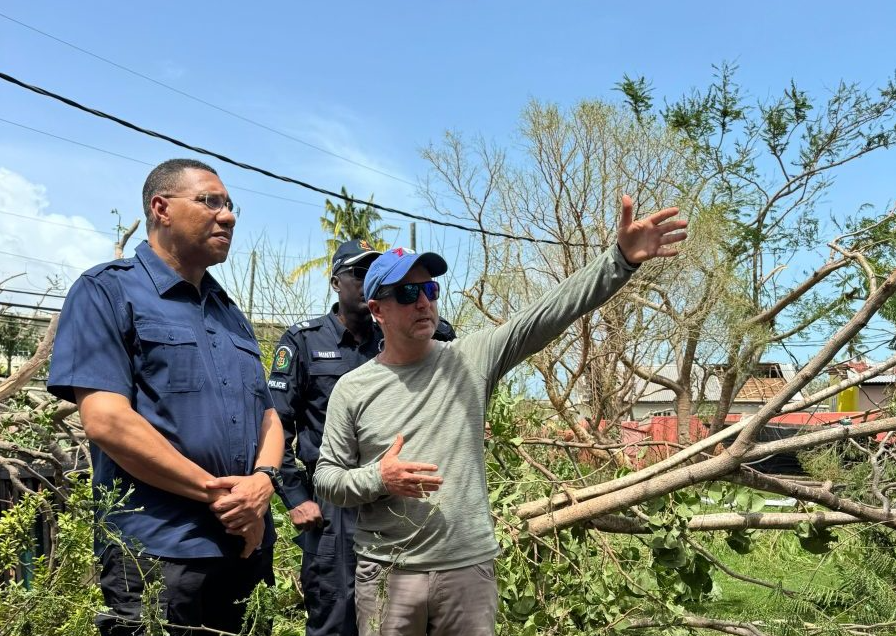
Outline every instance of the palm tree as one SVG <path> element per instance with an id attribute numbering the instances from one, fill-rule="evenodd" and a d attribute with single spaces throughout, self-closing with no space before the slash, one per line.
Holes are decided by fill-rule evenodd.
<path id="1" fill-rule="evenodd" d="M 295 282 L 298 278 L 314 269 L 327 271 L 338 246 L 345 241 L 356 239 L 365 239 L 376 251 L 385 251 L 390 246 L 381 236 L 383 231 L 399 229 L 395 226 L 378 224 L 383 220 L 372 204 L 373 200 L 372 194 L 368 203 L 362 207 L 356 207 L 353 195 L 349 195 L 344 185 L 340 192 L 345 199 L 335 204 L 329 198 L 325 202 L 325 213 L 320 219 L 322 229 L 331 237 L 326 240 L 326 254 L 301 264 L 290 274 L 290 281 Z"/>

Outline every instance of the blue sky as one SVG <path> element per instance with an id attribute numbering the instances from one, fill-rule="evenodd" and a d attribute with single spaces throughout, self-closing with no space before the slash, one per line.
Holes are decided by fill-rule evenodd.
<path id="1" fill-rule="evenodd" d="M 177 94 L 0 17 L 0 70 L 136 123 L 266 168 L 335 190 L 344 185 L 359 198 L 375 194 L 378 203 L 428 214 L 411 185 L 427 172 L 418 150 L 450 129 L 513 145 L 520 111 L 531 98 L 571 105 L 584 98 L 619 99 L 612 89 L 625 73 L 648 77 L 658 99 L 672 99 L 711 80 L 712 64 L 731 60 L 739 65 L 738 79 L 754 101 L 778 94 L 794 77 L 803 88 L 820 97 L 844 79 L 868 88 L 882 85 L 896 70 L 892 28 L 896 21 L 896 2 L 856 2 L 848 8 L 833 2 L 678 3 L 494 2 L 192 3 L 161 1 L 150 4 L 119 2 L 46 3 L 5 0 L 0 13 L 226 109 L 392 176 L 388 177 L 249 124 Z M 111 237 L 72 227 L 109 231 L 115 221 L 108 212 L 117 207 L 126 222 L 141 215 L 139 194 L 149 166 L 184 152 L 0 81 L 0 118 L 130 157 L 131 161 L 67 143 L 0 121 L 0 253 L 0 277 L 27 269 L 17 287 L 42 287 L 44 276 L 58 273 L 68 280 L 111 250 Z M 263 231 L 299 257 L 322 253 L 322 237 L 317 225 L 324 197 L 211 161 L 243 209 L 234 250 L 242 251 Z M 832 211 L 853 210 L 866 201 L 883 209 L 893 202 L 896 149 L 861 161 L 841 173 L 826 203 Z M 467 236 L 418 225 L 419 247 L 462 251 Z M 407 243 L 407 221 L 386 215 L 403 229 L 392 238 Z M 245 188 L 300 201 L 296 203 L 245 192 Z M 40 261 L 65 262 L 68 269 Z"/>

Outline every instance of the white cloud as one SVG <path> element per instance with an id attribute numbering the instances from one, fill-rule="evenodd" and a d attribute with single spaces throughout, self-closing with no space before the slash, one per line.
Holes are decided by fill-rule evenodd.
<path id="1" fill-rule="evenodd" d="M 49 279 L 60 280 L 67 288 L 81 272 L 96 264 L 113 259 L 114 236 L 98 233 L 92 223 L 80 216 L 68 216 L 51 212 L 50 198 L 44 186 L 30 182 L 23 176 L 0 166 L 0 281 L 16 274 L 25 274 L 6 284 L 10 287 L 45 290 Z"/>

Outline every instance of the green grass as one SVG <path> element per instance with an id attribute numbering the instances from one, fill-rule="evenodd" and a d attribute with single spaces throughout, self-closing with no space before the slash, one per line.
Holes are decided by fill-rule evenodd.
<path id="1" fill-rule="evenodd" d="M 788 599 L 778 591 L 740 580 L 719 570 L 714 577 L 719 587 L 719 598 L 688 608 L 695 614 L 730 620 L 751 621 L 761 620 L 782 630 L 784 621 L 823 623 L 864 622 L 868 617 L 860 614 L 867 604 L 853 599 L 844 602 L 844 591 L 849 595 L 851 588 L 837 562 L 849 561 L 858 566 L 855 533 L 860 531 L 857 526 L 837 529 L 839 540 L 828 554 L 817 555 L 804 551 L 793 531 L 764 531 L 753 534 L 754 548 L 748 555 L 737 554 L 725 544 L 724 533 L 703 534 L 702 542 L 726 566 L 735 572 L 798 593 L 796 599 Z M 782 632 L 795 634 L 810 633 L 800 628 Z M 783 633 L 777 629 L 767 629 L 768 633 Z M 718 633 L 698 629 L 698 633 Z M 894 633 L 890 631 L 876 631 L 880 634 Z M 821 633 L 839 633 L 835 630 Z"/>

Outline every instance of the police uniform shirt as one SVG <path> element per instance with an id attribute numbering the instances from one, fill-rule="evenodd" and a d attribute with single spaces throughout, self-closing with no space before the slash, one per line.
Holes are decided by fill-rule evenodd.
<path id="1" fill-rule="evenodd" d="M 340 377 L 376 356 L 383 335 L 378 326 L 372 324 L 372 335 L 365 343 L 358 343 L 337 317 L 338 302 L 327 315 L 297 323 L 283 334 L 275 350 L 268 384 L 274 404 L 283 424 L 286 438 L 286 450 L 281 470 L 287 506 L 291 508 L 313 499 L 308 484 L 299 473 L 295 460 L 296 455 L 310 471 L 318 459 L 328 401 L 336 382 Z M 297 436 L 297 452 L 293 450 L 293 444 Z"/>
<path id="2" fill-rule="evenodd" d="M 135 257 L 97 266 L 85 272 L 71 288 L 61 313 L 47 388 L 59 398 L 75 402 L 74 387 L 113 392 L 129 398 L 132 407 L 166 438 L 176 450 L 215 476 L 248 475 L 254 467 L 264 411 L 272 407 L 256 340 L 250 324 L 212 276 L 206 273 L 198 290 L 175 272 L 144 242 L 137 247 Z M 243 546 L 243 538 L 229 535 L 205 503 L 181 497 L 138 481 L 113 462 L 97 445 L 91 444 L 95 497 L 101 496 L 101 489 L 111 490 L 116 479 L 120 495 L 134 488 L 123 507 L 104 520 L 118 529 L 127 543 L 144 548 L 148 554 L 167 558 L 237 556 Z M 268 512 L 263 547 L 272 546 L 274 539 L 272 520 Z"/>

